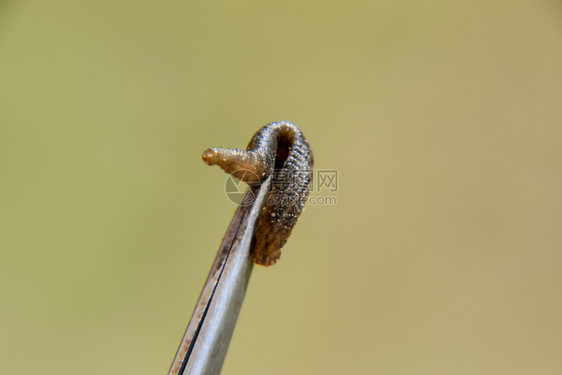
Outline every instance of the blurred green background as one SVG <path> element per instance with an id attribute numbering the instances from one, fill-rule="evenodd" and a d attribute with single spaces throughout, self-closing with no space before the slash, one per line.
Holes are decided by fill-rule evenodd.
<path id="1" fill-rule="evenodd" d="M 310 138 L 318 168 L 339 170 L 337 206 L 308 206 L 283 252 L 282 262 L 271 268 L 256 267 L 224 367 L 223 374 L 558 374 L 562 372 L 562 8 L 557 1 L 519 1 L 235 2 L 119 1 L 0 1 L 0 325 L 0 374 L 166 374 L 234 208 L 224 194 L 225 174 L 201 163 L 200 154 L 206 147 L 245 145 L 258 127 L 275 120 L 293 121 Z"/>

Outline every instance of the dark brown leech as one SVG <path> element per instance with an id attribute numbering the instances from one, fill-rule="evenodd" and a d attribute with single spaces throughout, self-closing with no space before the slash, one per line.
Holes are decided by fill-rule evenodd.
<path id="1" fill-rule="evenodd" d="M 252 244 L 251 255 L 255 263 L 266 266 L 274 265 L 279 259 L 281 254 L 281 249 L 286 242 L 304 207 L 310 188 L 312 180 L 313 156 L 308 142 L 301 132 L 294 124 L 287 122 L 276 122 L 267 125 L 260 129 L 253 137 L 245 151 L 237 149 L 221 148 L 210 148 L 205 151 L 202 156 L 204 162 L 209 165 L 218 165 L 226 172 L 250 185 L 259 184 L 273 173 L 272 187 L 267 204 L 263 208 Z"/>

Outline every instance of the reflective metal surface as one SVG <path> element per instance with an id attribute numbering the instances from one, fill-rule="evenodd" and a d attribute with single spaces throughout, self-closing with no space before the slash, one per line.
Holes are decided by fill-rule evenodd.
<path id="1" fill-rule="evenodd" d="M 228 228 L 188 326 L 170 370 L 169 375 L 190 374 L 219 374 L 221 370 L 238 317 L 253 268 L 253 262 L 249 257 L 250 245 L 257 220 L 266 199 L 271 179 L 267 179 L 260 187 L 249 188 L 243 201 L 254 200 L 253 204 L 239 206 Z"/>

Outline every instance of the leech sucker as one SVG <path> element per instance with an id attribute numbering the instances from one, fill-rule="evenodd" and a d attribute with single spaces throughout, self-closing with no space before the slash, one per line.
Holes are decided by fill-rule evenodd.
<path id="1" fill-rule="evenodd" d="M 268 200 L 261 213 L 251 246 L 251 255 L 255 263 L 266 266 L 274 265 L 280 258 L 281 249 L 286 242 L 303 209 L 310 190 L 312 181 L 313 155 L 307 140 L 302 133 L 294 124 L 287 122 L 273 122 L 258 130 L 249 143 L 246 150 L 223 148 L 210 148 L 204 151 L 202 158 L 207 165 L 217 165 L 227 173 L 250 185 L 258 185 L 273 173 L 272 185 Z"/>

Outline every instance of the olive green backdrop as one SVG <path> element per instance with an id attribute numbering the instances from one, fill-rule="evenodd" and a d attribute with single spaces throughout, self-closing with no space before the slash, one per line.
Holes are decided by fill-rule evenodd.
<path id="1" fill-rule="evenodd" d="M 201 153 L 206 147 L 245 145 L 260 126 L 279 119 L 295 122 L 311 140 L 318 169 L 338 170 L 338 191 L 314 193 L 335 196 L 338 204 L 308 206 L 276 267 L 255 269 L 224 368 L 224 374 L 554 374 L 562 373 L 562 8 L 557 1 L 441 1 L 311 2 L 307 1 L 245 2 L 116 1 L 0 1 L 0 374 L 166 374 L 212 260 L 235 207 L 224 195 L 225 174 L 200 162 Z"/>

